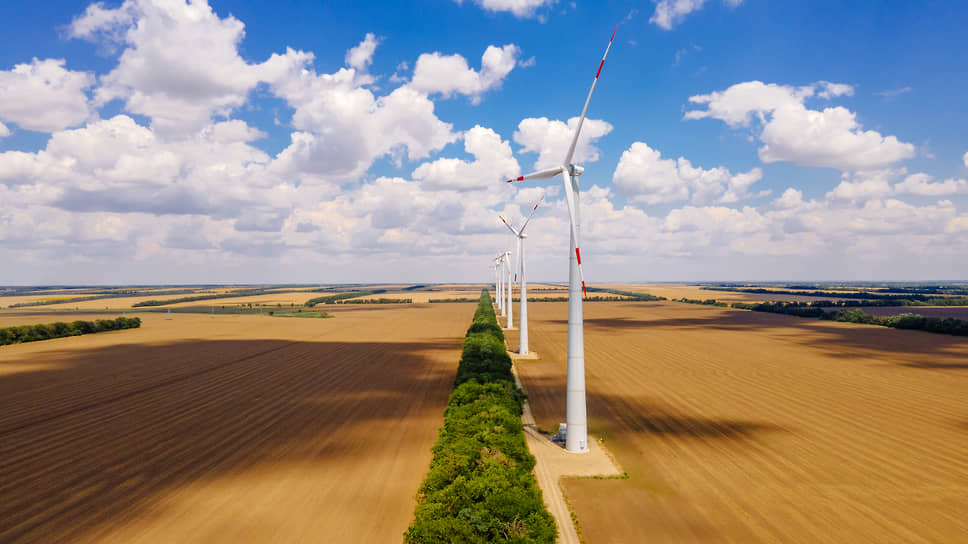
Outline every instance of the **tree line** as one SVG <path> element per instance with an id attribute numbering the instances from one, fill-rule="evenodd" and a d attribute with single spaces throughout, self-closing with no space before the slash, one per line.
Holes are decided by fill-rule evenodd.
<path id="1" fill-rule="evenodd" d="M 414 520 L 404 535 L 407 544 L 454 543 L 481 544 L 495 542 L 526 543 L 553 543 L 557 536 L 555 521 L 546 508 L 532 472 L 535 462 L 526 445 L 521 417 L 524 394 L 514 381 L 502 331 L 497 321 L 488 292 L 483 290 L 472 323 L 467 331 L 453 391 L 450 396 L 443 426 L 434 445 L 430 471 L 419 489 Z"/>
<path id="2" fill-rule="evenodd" d="M 775 302 L 753 303 L 732 303 L 732 308 L 792 315 L 800 317 L 810 317 L 834 321 L 877 325 L 901 329 L 920 330 L 928 332 L 961 336 L 968 336 L 968 321 L 952 318 L 927 317 L 919 314 L 907 313 L 884 317 L 869 314 L 858 308 L 847 308 L 830 311 L 825 309 L 839 306 L 835 301 L 817 301 L 813 302 Z"/>
<path id="3" fill-rule="evenodd" d="M 107 331 L 135 328 L 139 328 L 141 324 L 140 318 L 133 318 L 119 317 L 112 320 L 78 321 L 19 326 L 0 328 L 0 345 L 5 345 L 44 340 L 55 338 L 95 333 Z"/>

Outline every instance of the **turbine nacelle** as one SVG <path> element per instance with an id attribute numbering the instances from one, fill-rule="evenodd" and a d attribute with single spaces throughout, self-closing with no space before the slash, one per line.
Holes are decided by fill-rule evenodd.
<path id="1" fill-rule="evenodd" d="M 567 167 L 568 172 L 571 176 L 576 177 L 581 176 L 585 169 L 581 166 L 572 164 Z"/>

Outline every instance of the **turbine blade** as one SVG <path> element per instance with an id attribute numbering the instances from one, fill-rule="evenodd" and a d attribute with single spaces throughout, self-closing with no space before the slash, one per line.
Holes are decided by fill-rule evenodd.
<path id="1" fill-rule="evenodd" d="M 580 248 L 581 242 L 576 224 L 577 220 L 576 213 L 576 205 L 575 196 L 571 182 L 570 176 L 566 170 L 562 170 L 562 176 L 565 187 L 566 202 L 568 207 L 571 230 L 573 236 L 575 240 L 575 246 L 577 263 L 582 283 L 583 296 L 587 295 L 583 273 L 580 254 Z"/>
<path id="2" fill-rule="evenodd" d="M 547 179 L 555 176 L 561 171 L 561 167 L 554 167 L 556 168 L 547 169 L 531 173 L 512 179 L 505 180 L 509 183 L 519 181 L 524 181 L 534 179 Z"/>
<path id="3" fill-rule="evenodd" d="M 563 163 L 566 166 L 571 165 L 577 143 L 592 95 L 595 89 L 597 82 L 616 32 L 619 25 L 616 25 L 599 66 L 588 94 L 572 140 Z"/>
<path id="4" fill-rule="evenodd" d="M 516 236 L 519 236 L 519 231 L 515 230 L 505 219 L 503 216 L 499 215 L 499 217 L 507 228 Z"/>
<path id="5" fill-rule="evenodd" d="M 525 228 L 533 216 L 538 207 L 544 199 L 544 195 L 543 195 L 534 206 L 529 216 L 525 222 L 519 230 L 520 233 L 523 233 Z"/>

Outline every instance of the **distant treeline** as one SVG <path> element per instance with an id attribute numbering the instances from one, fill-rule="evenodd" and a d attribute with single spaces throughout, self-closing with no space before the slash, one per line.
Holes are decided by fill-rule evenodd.
<path id="1" fill-rule="evenodd" d="M 916 284 L 894 283 L 879 283 L 868 286 L 848 285 L 834 285 L 823 283 L 816 284 L 782 284 L 777 286 L 791 290 L 826 290 L 830 292 L 855 292 L 860 291 L 873 293 L 892 294 L 903 294 L 907 293 L 945 295 L 968 295 L 968 286 L 962 283 L 954 284 Z M 720 290 L 752 288 L 744 285 L 723 283 L 701 288 Z"/>
<path id="2" fill-rule="evenodd" d="M 554 543 L 557 535 L 556 523 L 546 508 L 532 472 L 536 461 L 526 447 L 521 417 L 524 394 L 515 383 L 501 328 L 494 313 L 489 294 L 484 290 L 472 323 L 466 334 L 454 389 L 451 395 L 437 442 L 433 445 L 430 471 L 419 489 L 414 521 L 403 536 L 407 544 L 440 544 L 453 543 L 480 544 L 498 542 L 529 543 Z"/>
<path id="3" fill-rule="evenodd" d="M 139 302 L 132 305 L 132 307 L 151 307 L 162 306 L 180 303 L 242 297 L 247 296 L 253 296 L 266 294 L 270 292 L 274 294 L 294 291 L 271 291 L 261 288 L 255 289 L 245 289 L 226 293 L 190 296 L 166 300 L 148 300 Z"/>
<path id="4" fill-rule="evenodd" d="M 0 328 L 0 345 L 5 345 L 44 340 L 55 338 L 80 335 L 115 330 L 138 328 L 141 324 L 140 318 L 133 318 L 119 317 L 112 320 L 76 321 L 67 323 L 61 322 Z"/>
<path id="5" fill-rule="evenodd" d="M 624 291 L 616 289 L 588 287 L 587 292 L 604 292 L 622 296 L 627 298 L 620 300 L 649 301 L 659 301 L 668 300 L 664 297 L 656 296 L 646 293 Z"/>
<path id="6" fill-rule="evenodd" d="M 109 294 L 82 295 L 26 302 L 10 305 L 9 308 L 20 308 L 50 305 L 68 303 L 76 303 L 95 300 L 114 298 L 119 298 L 145 296 L 147 293 L 133 290 L 127 290 L 123 291 L 108 291 L 102 292 Z M 154 291 L 149 293 L 154 296 L 171 295 L 195 292 L 194 290 L 184 289 L 160 291 Z"/>
<path id="7" fill-rule="evenodd" d="M 754 303 L 733 303 L 729 307 L 755 311 L 785 314 L 801 317 L 835 321 L 876 325 L 902 329 L 920 330 L 928 332 L 961 336 L 968 336 L 968 321 L 951 318 L 928 317 L 912 313 L 905 313 L 893 316 L 882 317 L 869 314 L 858 308 L 848 309 L 840 309 L 831 311 L 826 309 L 847 306 L 834 301 L 818 301 L 814 302 L 776 302 Z"/>
<path id="8" fill-rule="evenodd" d="M 678 299 L 672 299 L 672 301 L 692 304 L 707 305 L 719 307 L 730 307 L 726 302 L 721 302 L 714 299 L 691 299 L 683 297 Z"/>
<path id="9" fill-rule="evenodd" d="M 856 305 L 875 306 L 968 306 L 968 297 L 944 297 L 930 296 L 926 294 L 886 294 L 880 292 L 816 291 L 780 290 L 757 288 L 726 287 L 701 287 L 701 289 L 709 290 L 774 295 L 786 295 L 816 297 L 830 297 L 863 300 L 863 304 L 855 303 Z"/>
<path id="10" fill-rule="evenodd" d="M 307 307 L 312 307 L 321 304 L 335 304 L 340 303 L 345 300 L 360 297 L 369 296 L 375 294 L 385 293 L 387 289 L 376 289 L 378 290 L 360 291 L 342 293 L 309 299 L 303 304 Z"/>

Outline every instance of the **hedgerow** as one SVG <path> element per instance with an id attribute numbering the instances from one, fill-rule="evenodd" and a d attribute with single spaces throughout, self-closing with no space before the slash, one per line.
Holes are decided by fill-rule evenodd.
<path id="1" fill-rule="evenodd" d="M 882 317 L 869 314 L 858 308 L 848 309 L 829 310 L 830 308 L 843 307 L 837 303 L 830 301 L 818 301 L 814 302 L 785 302 L 747 303 L 732 303 L 732 308 L 816 318 L 833 321 L 876 325 L 901 329 L 920 330 L 934 333 L 961 336 L 968 336 L 968 321 L 951 318 L 926 317 L 919 314 L 905 313 L 893 316 Z"/>
<path id="2" fill-rule="evenodd" d="M 430 470 L 419 490 L 415 519 L 403 536 L 407 544 L 508 542 L 515 543 L 550 543 L 556 540 L 557 531 L 554 520 L 546 509 L 532 472 L 535 462 L 526 445 L 521 420 L 523 393 L 516 385 L 511 370 L 511 362 L 504 345 L 504 336 L 493 310 L 487 290 L 482 293 L 472 324 L 467 332 L 455 383 L 433 453 Z"/>
<path id="3" fill-rule="evenodd" d="M 113 320 L 77 321 L 68 323 L 62 322 L 0 328 L 0 345 L 5 345 L 87 334 L 115 330 L 134 328 L 140 327 L 141 322 L 140 318 L 133 318 L 119 317 Z"/>

